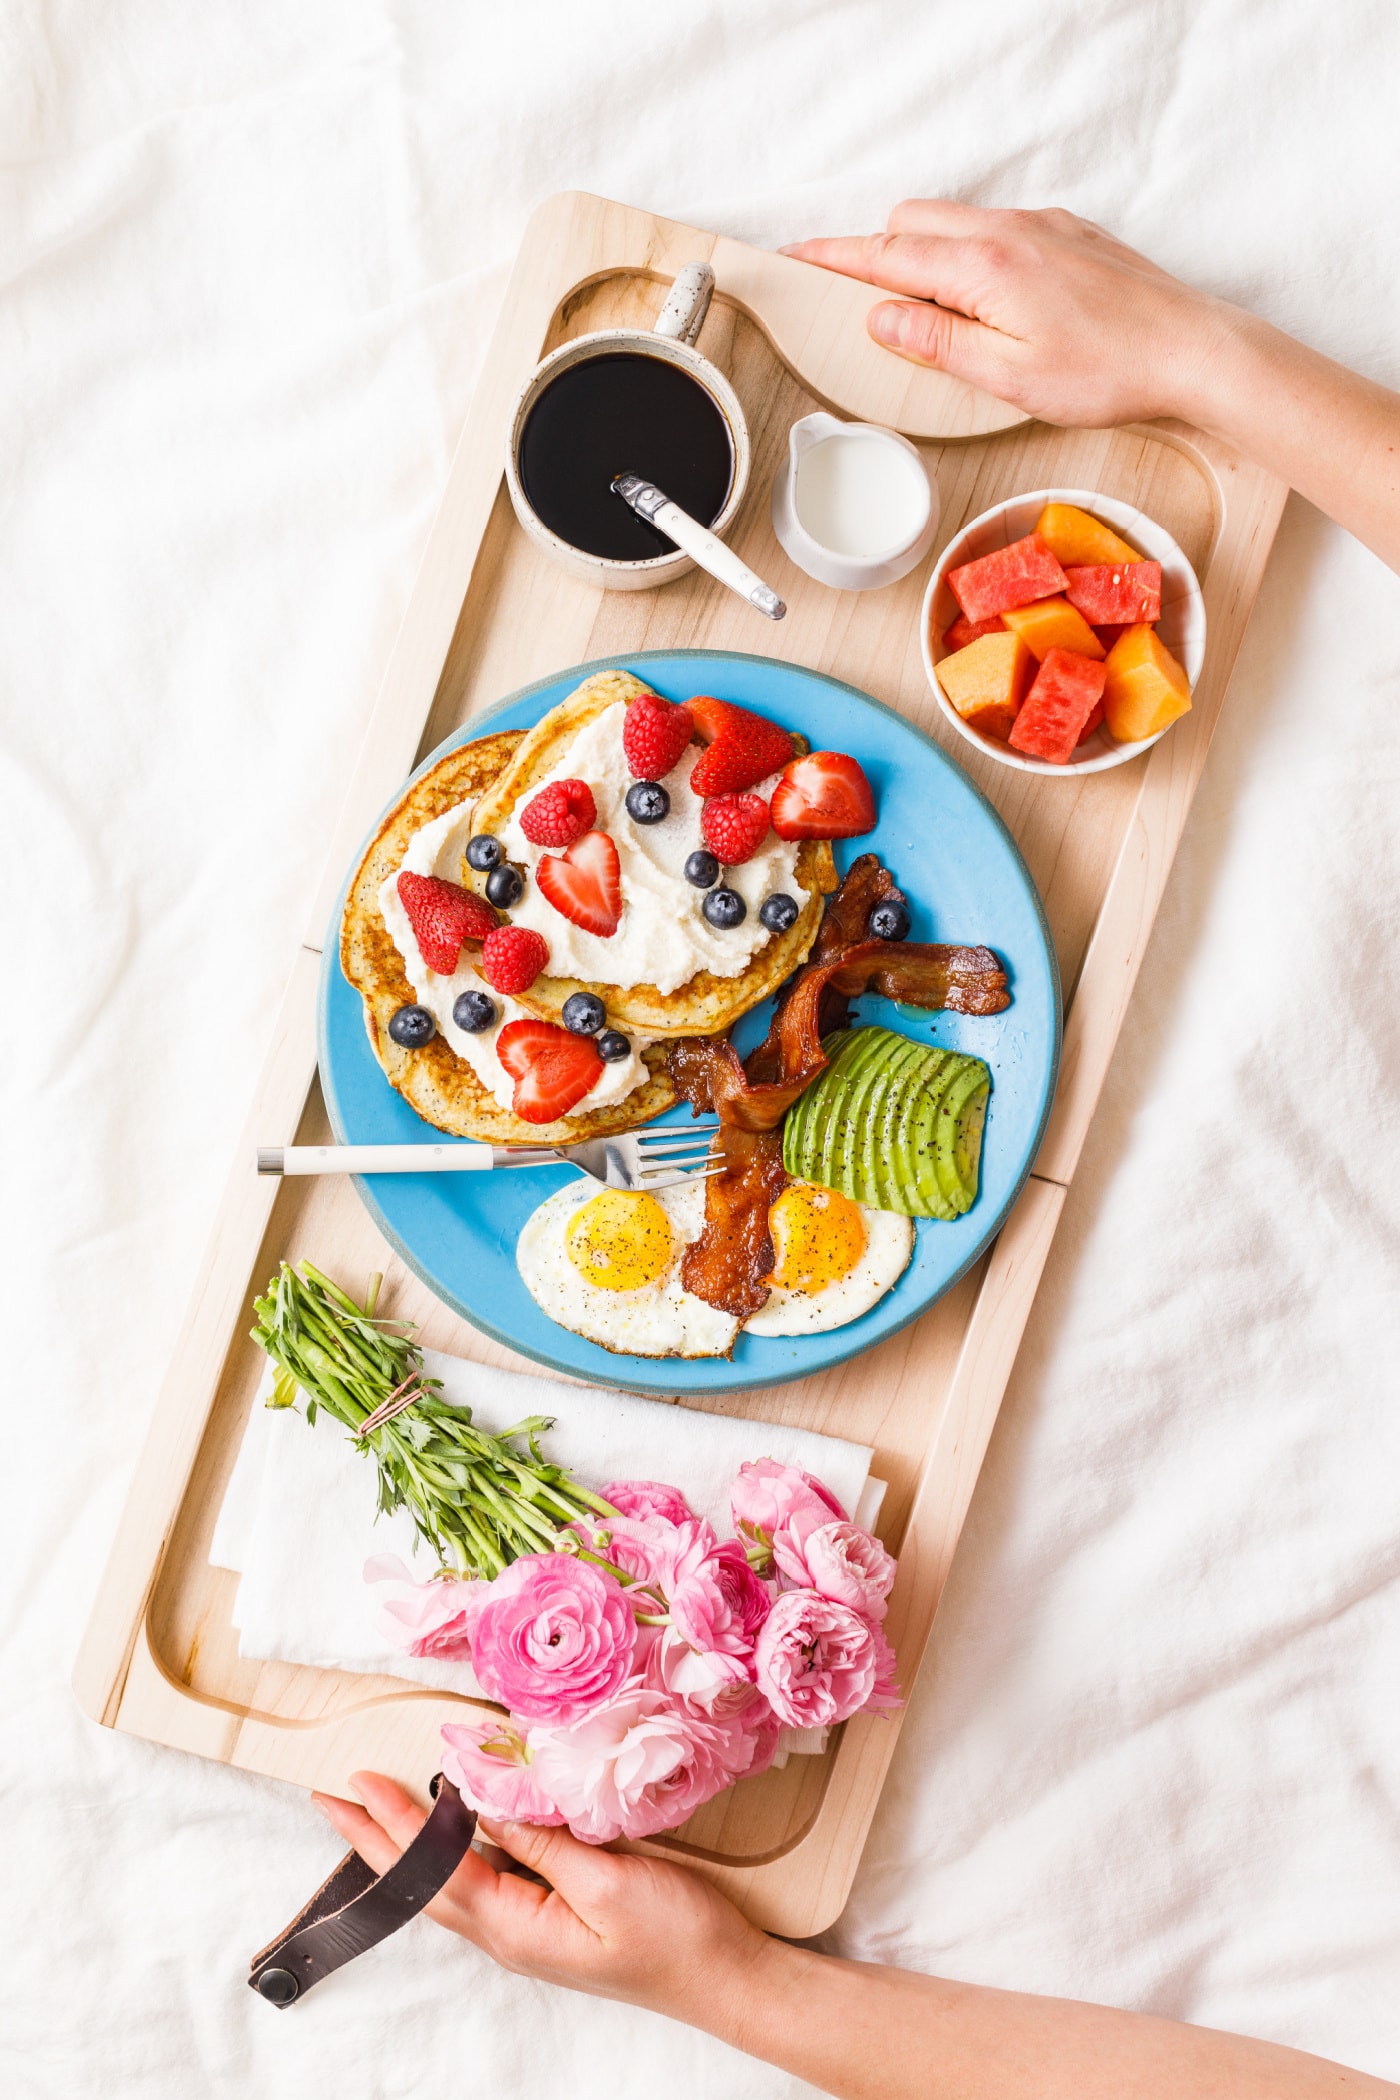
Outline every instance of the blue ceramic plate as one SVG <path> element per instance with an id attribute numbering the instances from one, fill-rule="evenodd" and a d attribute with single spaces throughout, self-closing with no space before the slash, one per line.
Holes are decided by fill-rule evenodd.
<path id="1" fill-rule="evenodd" d="M 562 1373 L 644 1393 L 723 1394 L 809 1376 L 865 1351 L 919 1316 L 956 1282 L 997 1232 L 1031 1168 L 1053 1097 L 1060 1045 L 1059 974 L 1039 899 L 1017 848 L 1001 820 L 953 760 L 908 721 L 851 686 L 792 664 L 725 652 L 684 649 L 604 659 L 578 666 L 515 695 L 438 747 L 422 771 L 455 746 L 488 730 L 528 729 L 593 671 L 615 666 L 634 670 L 670 699 L 714 692 L 800 731 L 814 747 L 851 751 L 872 781 L 880 815 L 875 834 L 835 845 L 838 869 L 865 850 L 877 850 L 910 900 L 913 940 L 986 943 L 1009 971 L 1012 1005 L 996 1018 L 930 1014 L 870 997 L 859 1002 L 859 1017 L 984 1058 L 993 1074 L 978 1200 L 955 1224 L 918 1220 L 913 1260 L 893 1290 L 862 1318 L 830 1333 L 778 1340 L 739 1335 L 732 1360 L 651 1360 L 613 1354 L 551 1322 L 528 1295 L 514 1263 L 516 1238 L 529 1213 L 575 1171 L 548 1168 L 491 1176 L 435 1174 L 363 1177 L 356 1186 L 382 1232 L 411 1269 L 460 1316 L 520 1353 Z M 327 935 L 320 996 L 319 1051 L 323 1091 L 338 1140 L 351 1143 L 433 1142 L 439 1137 L 389 1086 L 368 1043 L 359 995 L 342 976 L 338 958 L 341 900 Z M 770 1009 L 766 1003 L 740 1025 L 741 1050 L 761 1038 Z M 666 1121 L 689 1121 L 684 1105 Z"/>

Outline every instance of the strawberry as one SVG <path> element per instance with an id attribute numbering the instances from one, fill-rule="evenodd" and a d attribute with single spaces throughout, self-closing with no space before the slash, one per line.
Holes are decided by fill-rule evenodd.
<path id="1" fill-rule="evenodd" d="M 622 918 L 622 905 L 619 857 L 615 843 L 607 833 L 593 830 L 577 841 L 562 857 L 544 855 L 536 868 L 536 882 L 541 892 L 560 913 L 585 931 L 607 938 L 615 933 Z"/>
<path id="2" fill-rule="evenodd" d="M 701 816 L 701 835 L 706 847 L 726 866 L 736 866 L 750 859 L 761 845 L 769 830 L 769 806 L 760 796 L 746 793 L 725 795 L 705 800 Z"/>
<path id="3" fill-rule="evenodd" d="M 528 990 L 545 967 L 549 954 L 548 945 L 542 936 L 532 929 L 511 925 L 497 926 L 484 942 L 482 953 L 482 974 L 493 988 L 502 994 L 511 995 Z"/>
<path id="4" fill-rule="evenodd" d="M 783 839 L 852 837 L 870 832 L 877 822 L 872 788 L 859 764 L 849 755 L 833 752 L 817 752 L 793 761 L 785 769 L 772 797 L 771 818 L 774 829 Z"/>
<path id="5" fill-rule="evenodd" d="M 404 869 L 397 877 L 397 891 L 425 962 L 432 971 L 448 977 L 455 972 L 464 941 L 482 941 L 498 926 L 496 916 L 488 904 L 458 884 Z"/>
<path id="6" fill-rule="evenodd" d="M 594 827 L 597 815 L 594 795 L 583 780 L 569 779 L 551 783 L 530 799 L 520 811 L 520 826 L 527 839 L 536 845 L 560 848 L 567 847 Z"/>
<path id="7" fill-rule="evenodd" d="M 726 795 L 750 788 L 787 764 L 793 754 L 790 734 L 757 714 L 710 696 L 699 696 L 690 703 L 690 711 L 701 734 L 710 746 L 693 768 L 689 785 L 701 796 Z"/>
<path id="8" fill-rule="evenodd" d="M 528 1123 L 545 1124 L 565 1115 L 595 1086 L 605 1067 L 592 1038 L 576 1035 L 556 1024 L 532 1018 L 523 1018 L 508 1023 L 497 1036 L 495 1048 L 501 1064 L 515 1081 L 513 1104 L 515 1113 Z"/>
<path id="9" fill-rule="evenodd" d="M 643 692 L 627 706 L 622 732 L 624 752 L 634 778 L 658 781 L 675 766 L 691 739 L 694 727 L 690 708 L 684 704 L 674 704 L 651 692 Z"/>

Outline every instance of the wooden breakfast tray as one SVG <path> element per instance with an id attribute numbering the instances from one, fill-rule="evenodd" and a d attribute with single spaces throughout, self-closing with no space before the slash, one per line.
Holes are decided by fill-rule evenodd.
<path id="1" fill-rule="evenodd" d="M 427 1345 L 531 1370 L 452 1315 L 399 1264 L 344 1180 L 258 1180 L 255 1144 L 330 1136 L 315 1070 L 315 1010 L 321 947 L 339 886 L 370 824 L 421 755 L 487 704 L 576 662 L 631 650 L 705 645 L 787 657 L 871 691 L 949 747 L 1010 824 L 1046 905 L 1067 998 L 1066 1036 L 1057 1103 L 1032 1176 L 994 1246 L 934 1309 L 866 1356 L 803 1382 L 716 1403 L 727 1411 L 834 1432 L 875 1446 L 875 1472 L 890 1483 L 880 1530 L 901 1563 L 888 1625 L 906 1691 L 914 1679 L 1015 1355 L 1146 944 L 1287 492 L 1214 439 L 1175 422 L 1107 431 L 1046 428 L 944 376 L 912 368 L 870 343 L 862 322 L 876 292 L 793 261 L 582 194 L 551 198 L 533 217 L 298 950 L 270 1051 L 74 1675 L 82 1707 L 105 1725 L 292 1782 L 343 1792 L 354 1768 L 380 1768 L 425 1800 L 441 1724 L 468 1703 L 375 1677 L 240 1660 L 230 1612 L 236 1577 L 208 1566 L 210 1535 L 264 1360 L 247 1339 L 253 1300 L 282 1258 L 309 1257 L 348 1283 L 386 1272 L 385 1306 L 418 1321 Z M 1201 575 L 1209 617 L 1208 653 L 1191 712 L 1144 758 L 1095 776 L 1050 780 L 1005 769 L 949 736 L 921 668 L 917 614 L 930 560 L 898 586 L 856 596 L 809 583 L 775 545 L 768 496 L 793 421 L 818 406 L 896 427 L 920 443 L 943 498 L 939 547 L 968 519 L 1004 497 L 1049 484 L 1099 489 L 1139 506 L 1172 532 Z M 603 594 L 550 566 L 517 526 L 502 483 L 503 434 L 513 393 L 547 348 L 598 326 L 651 324 L 675 271 L 697 258 L 712 262 L 718 287 L 699 345 L 732 378 L 751 425 L 754 473 L 731 542 L 789 602 L 788 619 L 773 627 L 700 572 L 653 592 Z M 900 1726 L 863 1717 L 838 1730 L 824 1757 L 798 1757 L 706 1805 L 682 1831 L 642 1848 L 692 1861 L 767 1929 L 798 1937 L 823 1929 L 843 1908 Z"/>

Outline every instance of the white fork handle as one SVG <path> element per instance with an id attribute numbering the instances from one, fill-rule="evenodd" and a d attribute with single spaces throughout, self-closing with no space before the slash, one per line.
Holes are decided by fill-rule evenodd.
<path id="1" fill-rule="evenodd" d="M 278 1173 L 289 1175 L 353 1174 L 491 1171 L 496 1161 L 492 1146 L 462 1141 L 436 1144 L 284 1146 L 259 1152 L 259 1173 Z"/>

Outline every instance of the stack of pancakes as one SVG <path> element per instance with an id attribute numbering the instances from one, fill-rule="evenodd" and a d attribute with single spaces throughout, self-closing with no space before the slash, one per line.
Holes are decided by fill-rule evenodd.
<path id="1" fill-rule="evenodd" d="M 667 1070 L 670 1039 L 720 1035 L 771 993 L 804 961 L 817 936 L 826 897 L 837 885 L 830 843 L 808 839 L 800 845 L 795 873 L 808 898 L 792 928 L 769 936 L 740 974 L 723 978 L 702 970 L 672 993 L 646 984 L 625 987 L 543 975 L 515 1001 L 525 1011 L 557 1024 L 565 1000 L 577 991 L 593 992 L 605 1003 L 609 1026 L 656 1039 L 642 1051 L 650 1077 L 621 1102 L 542 1125 L 529 1123 L 502 1109 L 439 1033 L 424 1048 L 404 1049 L 389 1037 L 388 1020 L 416 996 L 378 906 L 381 885 L 399 868 L 415 832 L 453 808 L 475 801 L 472 832 L 500 835 L 515 809 L 564 758 L 578 732 L 604 710 L 650 689 L 625 670 L 605 670 L 590 677 L 528 732 L 499 732 L 459 745 L 413 782 L 379 826 L 351 882 L 342 924 L 341 960 L 345 978 L 361 992 L 370 1042 L 391 1084 L 425 1120 L 446 1132 L 494 1144 L 563 1144 L 626 1130 L 655 1118 L 679 1100 Z M 481 892 L 485 879 L 464 862 L 455 879 Z"/>

